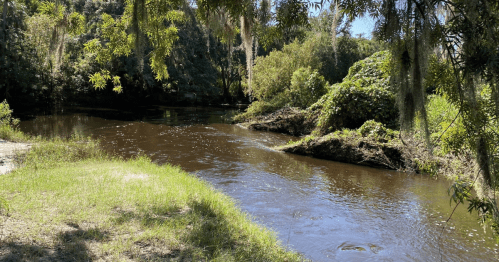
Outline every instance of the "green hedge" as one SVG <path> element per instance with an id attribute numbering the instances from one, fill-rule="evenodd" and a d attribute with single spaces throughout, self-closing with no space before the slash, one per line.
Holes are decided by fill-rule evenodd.
<path id="1" fill-rule="evenodd" d="M 322 135 L 342 128 L 348 128 L 353 129 L 358 128 L 368 120 L 374 120 L 383 124 L 392 129 L 397 127 L 398 119 L 398 110 L 396 104 L 395 94 L 390 90 L 389 79 L 390 57 L 388 51 L 379 52 L 364 60 L 357 62 L 350 68 L 349 73 L 345 78 L 343 82 L 332 86 L 330 92 L 322 97 L 318 102 L 311 106 L 311 111 L 320 110 L 318 122 L 318 130 Z"/>

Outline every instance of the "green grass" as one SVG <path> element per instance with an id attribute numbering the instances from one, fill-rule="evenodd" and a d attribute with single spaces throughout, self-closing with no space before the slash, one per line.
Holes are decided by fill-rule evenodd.
<path id="1" fill-rule="evenodd" d="M 230 198 L 194 176 L 170 165 L 159 166 L 152 163 L 145 155 L 128 161 L 108 156 L 100 150 L 95 142 L 62 141 L 56 140 L 35 143 L 28 153 L 17 158 L 21 167 L 11 173 L 0 176 L 0 196 L 4 197 L 10 208 L 0 213 L 0 260 L 68 260 L 85 261 L 97 259 L 116 261 L 130 260 L 135 261 L 165 260 L 182 261 L 299 261 L 304 259 L 297 253 L 286 251 L 276 239 L 274 233 L 254 223 L 245 213 L 241 212 Z"/>
<path id="2" fill-rule="evenodd" d="M 15 142 L 26 142 L 30 140 L 31 138 L 27 135 L 9 125 L 0 125 L 0 139 L 2 139 Z"/>

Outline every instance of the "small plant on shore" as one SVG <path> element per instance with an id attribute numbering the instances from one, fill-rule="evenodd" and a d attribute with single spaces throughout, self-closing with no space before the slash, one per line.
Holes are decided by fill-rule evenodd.
<path id="1" fill-rule="evenodd" d="M 11 110 L 9 105 L 5 99 L 0 105 L 0 139 L 4 139 L 12 141 L 24 141 L 28 140 L 28 137 L 17 129 L 17 125 L 18 125 L 20 121 L 12 116 L 13 111 Z"/>
<path id="2" fill-rule="evenodd" d="M 0 102 L 0 125 L 5 126 L 3 125 L 16 126 L 20 123 L 19 119 L 16 119 L 12 117 L 12 113 L 13 111 L 11 110 L 9 105 L 5 99 L 1 104 Z"/>
<path id="3" fill-rule="evenodd" d="M 416 157 L 414 160 L 413 160 L 417 167 L 420 173 L 427 174 L 434 178 L 436 178 L 438 175 L 439 169 L 439 165 L 438 161 L 429 159 L 430 160 L 422 161 Z"/>
<path id="4" fill-rule="evenodd" d="M 376 120 L 367 120 L 357 131 L 364 137 L 370 137 L 375 139 L 376 140 L 384 140 L 389 141 L 397 137 L 398 136 L 398 132 L 388 128 L 383 124 L 375 121 Z"/>

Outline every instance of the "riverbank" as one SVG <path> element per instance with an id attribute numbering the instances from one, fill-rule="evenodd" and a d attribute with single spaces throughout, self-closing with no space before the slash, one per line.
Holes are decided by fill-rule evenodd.
<path id="1" fill-rule="evenodd" d="M 0 194 L 7 204 L 0 209 L 0 260 L 84 261 L 93 260 L 138 260 L 187 260 L 191 261 L 208 260 L 233 261 L 302 261 L 301 257 L 295 253 L 286 251 L 276 239 L 274 233 L 252 222 L 250 218 L 238 209 L 231 199 L 196 177 L 183 171 L 179 168 L 167 165 L 158 166 L 143 156 L 127 161 L 107 156 L 94 141 L 65 141 L 57 140 L 35 143 L 29 152 L 16 158 L 21 167 L 0 177 Z"/>
<path id="2" fill-rule="evenodd" d="M 455 182 L 448 190 L 451 200 L 458 205 L 467 202 L 474 203 L 468 207 L 470 211 L 477 210 L 481 220 L 489 222 L 492 228 L 499 234 L 498 228 L 499 220 L 483 210 L 497 209 L 495 204 L 499 199 L 494 189 L 489 187 L 480 174 L 480 169 L 472 151 L 463 149 L 458 152 L 446 153 L 436 142 L 431 153 L 421 135 L 416 132 L 403 137 L 399 132 L 386 128 L 383 124 L 370 120 L 356 130 L 342 129 L 323 135 L 319 132 L 319 128 L 304 128 L 301 134 L 309 134 L 298 141 L 274 147 L 275 150 L 322 159 L 371 167 L 389 169 L 403 172 L 424 174 L 436 179 L 442 178 Z M 259 130 L 276 132 L 288 134 L 300 134 L 297 128 L 305 122 L 313 122 L 316 117 L 305 110 L 287 109 L 283 109 L 265 116 L 261 116 L 239 124 L 239 126 L 252 130 Z"/>
<path id="3" fill-rule="evenodd" d="M 344 129 L 322 135 L 317 131 L 317 112 L 311 112 L 294 108 L 283 108 L 273 113 L 253 118 L 238 124 L 242 128 L 258 131 L 266 131 L 293 135 L 298 136 L 304 136 L 301 140 L 285 145 L 275 147 L 276 150 L 294 154 L 304 155 L 327 160 L 378 168 L 382 168 L 406 172 L 425 173 L 434 176 L 438 176 L 438 169 L 447 170 L 439 173 L 450 178 L 455 178 L 456 174 L 462 176 L 466 173 L 466 178 L 475 178 L 470 174 L 474 169 L 463 172 L 460 167 L 458 171 L 448 171 L 451 167 L 449 163 L 453 161 L 462 161 L 465 157 L 467 162 L 471 162 L 471 156 L 435 155 L 429 153 L 423 140 L 412 137 L 407 137 L 402 141 L 398 131 L 394 131 L 375 121 L 368 121 L 362 126 L 356 130 Z M 470 169 L 468 164 L 465 169 Z M 458 166 L 454 164 L 451 168 Z"/>
<path id="4" fill-rule="evenodd" d="M 478 167 L 471 153 L 455 155 L 449 154 L 444 155 L 438 154 L 430 154 L 424 142 L 416 138 L 407 138 L 402 141 L 398 136 L 391 139 L 369 135 L 365 137 L 356 130 L 348 130 L 346 129 L 323 136 L 308 136 L 298 141 L 284 145 L 275 147 L 276 150 L 288 153 L 310 156 L 316 158 L 364 166 L 393 170 L 410 173 L 419 173 L 429 175 L 435 178 L 443 177 L 443 178 L 455 181 L 464 181 L 475 180 Z M 481 189 L 483 181 L 479 180 L 474 184 L 475 189 Z M 438 147 L 433 150 L 437 151 Z"/>

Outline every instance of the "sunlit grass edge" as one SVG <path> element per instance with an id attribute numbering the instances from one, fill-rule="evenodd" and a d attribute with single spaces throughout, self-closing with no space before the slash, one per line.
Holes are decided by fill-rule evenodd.
<path id="1" fill-rule="evenodd" d="M 148 157 L 142 156 L 127 161 L 109 156 L 100 150 L 96 141 L 86 141 L 54 139 L 35 143 L 29 152 L 16 158 L 21 168 L 0 177 L 0 196 L 4 196 L 9 208 L 0 212 L 0 224 L 4 226 L 3 235 L 0 235 L 0 246 L 8 247 L 1 255 L 20 260 L 45 259 L 74 259 L 81 261 L 100 259 L 117 261 L 126 260 L 157 260 L 172 259 L 177 260 L 244 261 L 303 261 L 302 257 L 296 253 L 287 251 L 279 242 L 274 233 L 253 222 L 248 215 L 240 211 L 231 198 L 214 189 L 210 184 L 173 166 L 152 164 Z"/>

